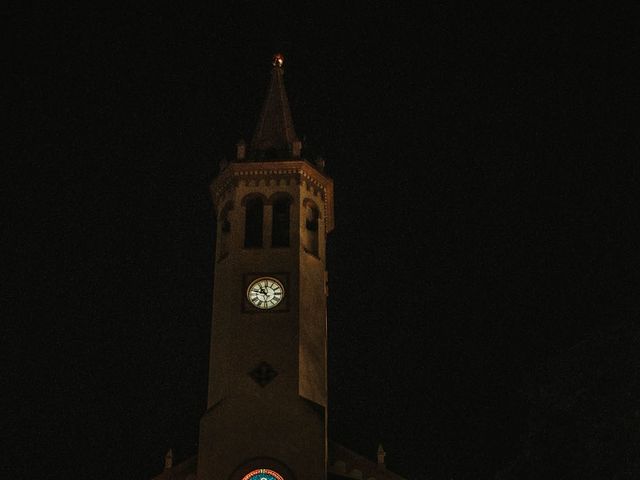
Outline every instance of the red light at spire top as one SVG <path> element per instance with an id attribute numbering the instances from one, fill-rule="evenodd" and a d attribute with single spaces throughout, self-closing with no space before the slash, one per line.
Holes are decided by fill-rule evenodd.
<path id="1" fill-rule="evenodd" d="M 276 53 L 273 57 L 273 66 L 276 67 L 283 67 L 284 60 L 284 56 L 280 53 Z"/>

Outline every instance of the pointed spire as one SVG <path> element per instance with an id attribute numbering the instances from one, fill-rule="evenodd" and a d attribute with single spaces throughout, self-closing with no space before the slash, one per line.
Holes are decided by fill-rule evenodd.
<path id="1" fill-rule="evenodd" d="M 289 158 L 295 142 L 299 142 L 296 136 L 283 80 L 284 70 L 283 66 L 284 58 L 280 53 L 273 56 L 273 65 L 270 84 L 267 94 L 251 144 L 251 152 L 257 157 L 275 155 L 281 158 Z"/>
<path id="2" fill-rule="evenodd" d="M 379 444 L 377 452 L 377 458 L 378 468 L 385 468 L 385 457 L 386 453 L 383 448 L 381 444 Z"/>

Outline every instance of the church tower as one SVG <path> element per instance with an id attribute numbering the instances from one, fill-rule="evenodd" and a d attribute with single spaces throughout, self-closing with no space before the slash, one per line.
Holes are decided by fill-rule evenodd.
<path id="1" fill-rule="evenodd" d="M 207 409 L 201 420 L 197 470 L 197 480 L 327 480 L 327 424 L 326 235 L 333 229 L 333 182 L 322 171 L 322 163 L 312 163 L 303 157 L 301 142 L 296 136 L 283 80 L 284 72 L 282 55 L 275 55 L 269 87 L 254 135 L 249 145 L 239 141 L 234 161 L 224 165 L 211 187 L 218 227 L 215 264 L 209 383 Z"/>

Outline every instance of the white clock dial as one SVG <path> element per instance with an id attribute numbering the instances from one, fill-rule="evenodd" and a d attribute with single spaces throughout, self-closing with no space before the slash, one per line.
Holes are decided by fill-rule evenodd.
<path id="1" fill-rule="evenodd" d="M 284 287 L 280 281 L 272 277 L 260 277 L 252 282 L 247 289 L 247 297 L 250 303 L 256 307 L 265 310 L 273 308 L 281 302 L 284 296 Z"/>

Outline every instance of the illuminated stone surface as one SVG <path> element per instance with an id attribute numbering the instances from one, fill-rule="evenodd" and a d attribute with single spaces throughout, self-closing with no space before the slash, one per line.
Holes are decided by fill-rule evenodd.
<path id="1" fill-rule="evenodd" d="M 327 307 L 326 236 L 334 228 L 333 205 L 333 181 L 323 173 L 324 160 L 304 158 L 303 145 L 296 136 L 284 86 L 282 57 L 275 56 L 266 99 L 250 147 L 241 141 L 236 145 L 237 157 L 233 162 L 224 162 L 210 189 L 218 222 L 208 397 L 207 409 L 201 419 L 197 456 L 175 465 L 171 461 L 157 480 L 323 480 L 337 478 L 374 478 L 378 480 L 403 480 L 386 469 L 379 450 L 377 463 L 327 441 L 327 338 L 326 321 Z M 279 285 L 284 293 L 276 302 L 268 302 L 276 296 L 274 284 Z M 289 212 L 288 224 L 282 216 L 282 211 Z M 288 242 L 282 238 L 283 232 L 289 232 Z M 260 279 L 271 279 L 267 284 Z"/>

